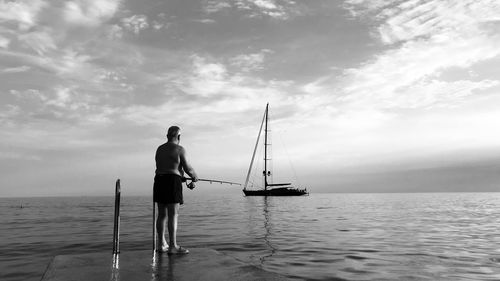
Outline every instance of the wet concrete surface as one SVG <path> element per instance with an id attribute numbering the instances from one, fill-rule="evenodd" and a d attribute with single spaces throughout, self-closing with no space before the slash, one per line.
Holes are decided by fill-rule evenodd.
<path id="1" fill-rule="evenodd" d="M 275 273 L 265 271 L 258 267 L 246 264 L 234 258 L 212 249 L 202 248 L 191 248 L 189 254 L 179 255 L 168 255 L 164 253 L 157 253 L 153 254 L 151 250 L 123 252 L 116 256 L 109 253 L 95 253 L 76 255 L 62 255 L 54 257 L 40 281 L 97 281 L 101 280 L 112 281 L 130 281 L 149 280 L 153 281 L 166 280 L 174 280 L 178 281 L 189 280 L 229 280 L 233 281 L 262 280 L 287 280 L 286 278 Z"/>

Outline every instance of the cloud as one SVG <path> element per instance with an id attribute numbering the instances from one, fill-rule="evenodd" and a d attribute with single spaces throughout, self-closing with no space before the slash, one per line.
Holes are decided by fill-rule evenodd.
<path id="1" fill-rule="evenodd" d="M 466 80 L 460 80 L 451 82 L 441 81 L 434 79 L 430 81 L 421 81 L 409 87 L 397 91 L 398 95 L 394 96 L 391 100 L 386 100 L 384 101 L 387 107 L 394 107 L 411 109 L 416 108 L 449 107 L 455 107 L 466 101 L 468 97 L 476 93 L 478 94 L 494 87 L 500 85 L 500 81 L 496 80 L 482 80 L 477 82 Z"/>
<path id="2" fill-rule="evenodd" d="M 106 32 L 107 36 L 107 38 L 112 40 L 115 39 L 119 39 L 123 37 L 124 32 L 122 27 L 116 24 L 115 24 L 108 27 Z"/>
<path id="3" fill-rule="evenodd" d="M 202 96 L 208 96 L 220 94 L 220 93 L 227 84 L 226 77 L 227 79 L 227 69 L 223 64 L 214 62 L 209 62 L 204 58 L 197 55 L 192 55 L 193 68 L 193 72 L 191 77 L 187 88 L 184 88 L 185 91 L 191 94 Z"/>
<path id="4" fill-rule="evenodd" d="M 90 64 L 91 56 L 71 49 L 66 49 L 57 57 L 50 59 L 46 60 L 49 66 L 59 74 L 65 76 L 63 75 L 78 77 L 93 77 L 98 75 L 94 72 L 94 68 L 92 64 Z"/>
<path id="5" fill-rule="evenodd" d="M 47 101 L 46 100 L 46 105 L 52 105 L 57 107 L 64 108 L 77 109 L 77 106 L 74 106 L 74 102 L 73 104 L 72 99 L 71 90 L 68 88 L 56 88 L 55 94 L 54 98 Z"/>
<path id="6" fill-rule="evenodd" d="M 7 49 L 9 45 L 11 40 L 0 35 L 0 48 Z"/>
<path id="7" fill-rule="evenodd" d="M 7 160 L 21 160 L 36 161 L 40 161 L 42 160 L 41 157 L 34 155 L 27 155 L 26 153 L 22 153 L 9 151 L 10 152 L 4 151 L 0 151 L 0 159 Z"/>
<path id="8" fill-rule="evenodd" d="M 169 97 L 162 104 L 129 106 L 123 110 L 123 117 L 135 124 L 163 127 L 164 121 L 174 118 L 192 126 L 202 126 L 206 129 L 227 131 L 228 128 L 246 126 L 248 125 L 247 119 L 260 115 L 266 103 L 269 102 L 275 105 L 276 120 L 282 120 L 296 113 L 295 108 L 308 105 L 309 100 L 302 100 L 302 96 L 289 95 L 294 87 L 293 81 L 285 81 L 261 79 L 240 71 L 232 71 L 222 62 L 212 57 L 199 54 L 190 55 L 191 66 L 184 72 L 180 72 L 174 75 L 166 75 L 160 79 L 165 86 L 165 95 Z M 242 114 L 246 112 L 255 112 L 255 116 Z"/>
<path id="9" fill-rule="evenodd" d="M 6 68 L 1 71 L 3 73 L 16 73 L 25 72 L 31 69 L 31 67 L 23 65 L 24 66 L 14 67 Z"/>
<path id="10" fill-rule="evenodd" d="M 46 27 L 39 31 L 30 32 L 23 34 L 19 34 L 18 38 L 25 46 L 35 51 L 38 55 L 43 55 L 50 51 L 56 50 L 57 46 L 52 34 L 52 30 Z"/>
<path id="11" fill-rule="evenodd" d="M 345 70 L 340 80 L 342 84 L 340 89 L 345 96 L 342 100 L 365 106 L 375 106 L 392 108 L 421 106 L 427 107 L 434 103 L 443 105 L 447 102 L 454 103 L 457 99 L 461 99 L 476 90 L 480 90 L 496 85 L 499 81 L 459 81 L 450 83 L 438 81 L 440 72 L 452 67 L 466 68 L 481 62 L 498 57 L 500 53 L 500 35 L 492 31 L 489 25 L 483 24 L 500 17 L 500 3 L 493 1 L 463 1 L 459 3 L 454 1 L 427 1 L 423 3 L 412 1 L 403 1 L 394 6 L 372 1 L 354 0 L 348 2 L 355 16 L 373 16 L 374 29 L 379 34 L 378 38 L 390 48 L 357 67 Z M 457 97 L 456 86 L 464 88 Z"/>
<path id="12" fill-rule="evenodd" d="M 76 87 L 54 86 L 54 87 L 43 91 L 34 89 L 30 89 L 21 91 L 16 90 L 12 90 L 8 93 L 15 98 L 15 104 L 6 104 L 2 110 L 4 114 L 0 115 L 0 122 L 7 124 L 11 124 L 14 128 L 25 128 L 26 130 L 43 131 L 49 134 L 53 131 L 55 127 L 68 126 L 96 126 L 109 123 L 111 116 L 115 113 L 115 109 L 113 108 L 101 98 L 88 94 Z M 45 123 L 46 128 L 38 126 Z"/>
<path id="13" fill-rule="evenodd" d="M 251 2 L 257 6 L 261 8 L 270 10 L 274 10 L 278 8 L 274 2 L 275 1 L 269 0 L 252 0 Z"/>
<path id="14" fill-rule="evenodd" d="M 212 24 L 216 22 L 215 20 L 211 19 L 197 19 L 192 21 L 197 22 L 205 24 Z"/>
<path id="15" fill-rule="evenodd" d="M 209 14 L 216 13 L 220 11 L 231 7 L 231 4 L 227 2 L 220 1 L 214 0 L 209 0 L 205 2 L 204 9 L 205 13 Z"/>
<path id="16" fill-rule="evenodd" d="M 120 0 L 75 0 L 66 2 L 64 9 L 64 17 L 67 22 L 79 25 L 88 26 L 97 26 L 113 17 L 115 13 L 118 9 L 120 4 Z"/>
<path id="17" fill-rule="evenodd" d="M 428 41 L 414 41 L 404 44 L 401 48 L 387 51 L 381 55 L 377 55 L 374 60 L 365 64 L 358 68 L 346 70 L 344 79 L 347 83 L 342 90 L 348 95 L 350 100 L 365 100 L 369 103 L 383 102 L 399 95 L 402 89 L 408 89 L 417 84 L 421 87 L 438 76 L 440 72 L 451 67 L 467 67 L 481 61 L 496 57 L 500 54 L 500 38 L 493 38 L 485 36 L 478 36 L 468 39 L 463 38 L 452 41 L 438 38 Z"/>
<path id="18" fill-rule="evenodd" d="M 81 159 L 83 168 L 92 166 L 90 172 L 107 166 L 126 151 L 136 151 L 122 158 L 131 166 L 116 171 L 138 176 L 137 164 L 143 160 L 152 165 L 150 154 L 156 143 L 163 140 L 163 131 L 171 122 L 186 127 L 186 146 L 201 150 L 195 154 L 204 170 L 233 160 L 235 170 L 248 164 L 233 157 L 250 153 L 258 127 L 266 103 L 270 102 L 274 133 L 285 131 L 288 146 L 305 167 L 324 173 L 343 165 L 388 162 L 409 156 L 463 147 L 493 147 L 499 140 L 492 120 L 498 120 L 498 99 L 495 95 L 500 85 L 495 73 L 499 51 L 495 3 L 490 1 L 465 2 L 411 1 L 392 2 L 351 0 L 353 15 L 360 18 L 345 20 L 334 2 L 264 0 L 202 1 L 204 10 L 183 0 L 178 3 L 185 9 L 180 14 L 168 9 L 144 9 L 128 2 L 110 1 L 0 1 L 0 55 L 4 64 L 1 74 L 0 117 L 0 158 L 13 159 L 31 155 L 55 162 L 67 163 L 68 159 Z M 322 33 L 333 25 L 342 33 L 348 28 L 355 38 L 338 44 L 337 37 L 319 42 L 303 35 L 309 32 Z M 213 154 L 205 152 L 213 143 L 227 148 L 218 164 L 213 164 Z M 56 177 L 63 165 L 46 165 Z M 301 67 L 300 62 L 312 60 L 321 63 Z M 292 18 L 307 14 L 311 17 L 291 23 Z M 134 38 L 144 32 L 154 32 L 156 36 Z M 107 160 L 96 166 L 94 154 Z M 328 69 L 328 63 L 350 69 Z M 338 48 L 347 49 L 347 55 L 338 60 L 342 53 Z M 369 28 L 371 33 L 353 32 L 365 28 Z M 30 3 L 41 3 L 39 8 L 30 7 Z M 448 6 L 454 15 L 444 14 Z M 315 73 L 317 78 L 302 82 Z M 314 50 L 325 50 L 318 55 Z M 423 7 L 411 3 L 424 3 Z M 293 76 L 299 80 L 286 80 Z"/>
<path id="19" fill-rule="evenodd" d="M 28 0 L 26 1 L 4 1 L 0 2 L 0 23 L 7 22 L 17 22 L 19 30 L 27 30 L 37 24 L 37 17 L 39 13 L 47 4 L 44 0 Z"/>
<path id="20" fill-rule="evenodd" d="M 255 16 L 266 15 L 272 18 L 278 19 L 285 20 L 289 18 L 289 13 L 286 9 L 285 6 L 277 4 L 275 1 L 271 0 L 249 0 L 247 1 L 251 3 L 258 9 L 253 10 L 257 12 L 252 15 L 253 18 Z"/>
<path id="21" fill-rule="evenodd" d="M 127 18 L 123 18 L 121 21 L 122 24 L 125 29 L 130 31 L 136 34 L 136 35 L 140 33 L 140 31 L 141 31 L 149 27 L 148 18 L 144 15 L 134 15 L 132 16 Z"/>
<path id="22" fill-rule="evenodd" d="M 347 0 L 344 5 L 355 17 L 371 17 L 378 23 L 382 23 L 376 27 L 379 38 L 386 44 L 392 44 L 401 41 L 406 41 L 423 37 L 425 38 L 439 34 L 460 33 L 469 33 L 484 28 L 483 24 L 500 20 L 500 3 L 494 0 L 478 1 L 470 0 L 466 0 L 458 2 L 449 0 L 447 1 L 436 0 L 416 1 L 401 1 L 392 3 L 364 0 Z"/>
<path id="23" fill-rule="evenodd" d="M 241 71 L 246 72 L 258 70 L 260 70 L 264 68 L 263 63 L 264 63 L 265 55 L 268 53 L 272 53 L 272 51 L 267 49 L 265 49 L 258 53 L 248 54 L 244 54 L 236 56 L 230 59 L 230 63 L 234 66 L 240 69 Z"/>
<path id="24" fill-rule="evenodd" d="M 388 19 L 379 29 L 380 36 L 384 43 L 391 44 L 401 41 L 405 41 L 424 36 L 432 36 L 438 34 L 444 34 L 457 33 L 465 35 L 476 32 L 485 33 L 483 23 L 500 20 L 500 3 L 497 1 L 462 1 L 458 2 L 452 1 L 429 1 L 422 5 L 416 5 L 412 3 L 404 3 L 397 7 L 382 11 L 380 17 Z"/>
<path id="25" fill-rule="evenodd" d="M 5 33 L 9 36 L 3 45 L 6 49 L 0 49 L 2 57 L 11 62 L 13 66 L 20 65 L 43 71 L 29 71 L 29 77 L 39 90 L 45 90 L 47 84 L 78 84 L 78 81 L 86 81 L 85 85 L 97 85 L 97 73 L 101 70 L 99 58 L 102 50 L 108 50 L 106 46 L 108 42 L 105 37 L 109 29 L 109 37 L 115 38 L 119 36 L 120 30 L 113 29 L 108 25 L 100 25 L 113 17 L 119 7 L 119 1 L 114 0 L 80 1 L 50 2 L 34 1 L 0 2 L 0 22 L 2 26 L 0 30 L 0 39 Z M 26 88 L 8 82 L 3 84 L 7 90 L 19 88 L 25 90 Z M 15 72 L 21 72 L 22 68 L 18 69 L 13 68 L 6 71 Z"/>
<path id="26" fill-rule="evenodd" d="M 244 13 L 247 17 L 254 18 L 260 18 L 266 16 L 274 19 L 283 20 L 287 20 L 293 15 L 301 13 L 296 8 L 296 4 L 294 1 L 282 0 L 251 0 L 221 1 L 214 1 L 210 0 L 205 2 L 204 11 L 208 14 L 216 13 L 228 9 L 235 9 Z"/>

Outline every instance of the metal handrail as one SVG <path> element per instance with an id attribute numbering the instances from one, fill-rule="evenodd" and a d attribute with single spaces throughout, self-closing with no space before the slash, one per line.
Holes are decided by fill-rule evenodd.
<path id="1" fill-rule="evenodd" d="M 153 194 L 153 221 L 152 228 L 153 244 L 152 242 L 153 250 L 153 255 L 156 251 L 157 247 L 156 226 L 156 208 L 154 198 L 154 191 Z"/>
<path id="2" fill-rule="evenodd" d="M 120 221 L 120 200 L 121 194 L 120 179 L 117 179 L 116 183 L 115 192 L 115 202 L 114 217 L 114 221 L 113 242 L 113 253 L 114 255 L 119 253 L 120 252 L 119 247 L 119 243 Z"/>

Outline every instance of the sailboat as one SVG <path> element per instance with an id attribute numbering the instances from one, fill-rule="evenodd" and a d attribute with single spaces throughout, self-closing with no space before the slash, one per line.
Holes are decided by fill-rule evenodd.
<path id="1" fill-rule="evenodd" d="M 255 146 L 250 165 L 248 171 L 243 190 L 244 196 L 296 196 L 307 195 L 308 193 L 306 189 L 294 188 L 291 183 L 270 183 L 269 179 L 272 173 L 268 164 L 270 157 L 268 154 L 268 148 L 271 144 L 268 139 L 269 131 L 268 127 L 268 123 L 269 103 L 267 103 Z M 254 190 L 247 189 L 256 153 L 263 127 L 264 127 L 264 166 L 263 175 L 264 189 Z"/>

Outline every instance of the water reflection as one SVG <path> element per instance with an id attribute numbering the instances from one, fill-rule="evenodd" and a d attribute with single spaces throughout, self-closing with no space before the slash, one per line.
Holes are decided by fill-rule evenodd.
<path id="1" fill-rule="evenodd" d="M 119 254 L 113 254 L 112 262 L 111 275 L 110 281 L 119 281 Z"/>
<path id="2" fill-rule="evenodd" d="M 152 262 L 152 276 L 151 281 L 170 280 L 174 280 L 175 273 L 176 259 L 182 258 L 182 256 L 166 256 L 160 253 L 154 252 Z"/>
<path id="3" fill-rule="evenodd" d="M 272 245 L 271 241 L 272 231 L 271 214 L 269 210 L 269 204 L 271 199 L 270 198 L 269 200 L 267 196 L 263 196 L 263 206 L 264 226 L 264 230 L 265 230 L 263 238 L 265 243 L 267 247 L 270 251 L 267 255 L 261 257 L 260 260 L 261 265 L 264 265 L 266 259 L 267 259 L 273 256 L 277 250 L 277 248 Z"/>

